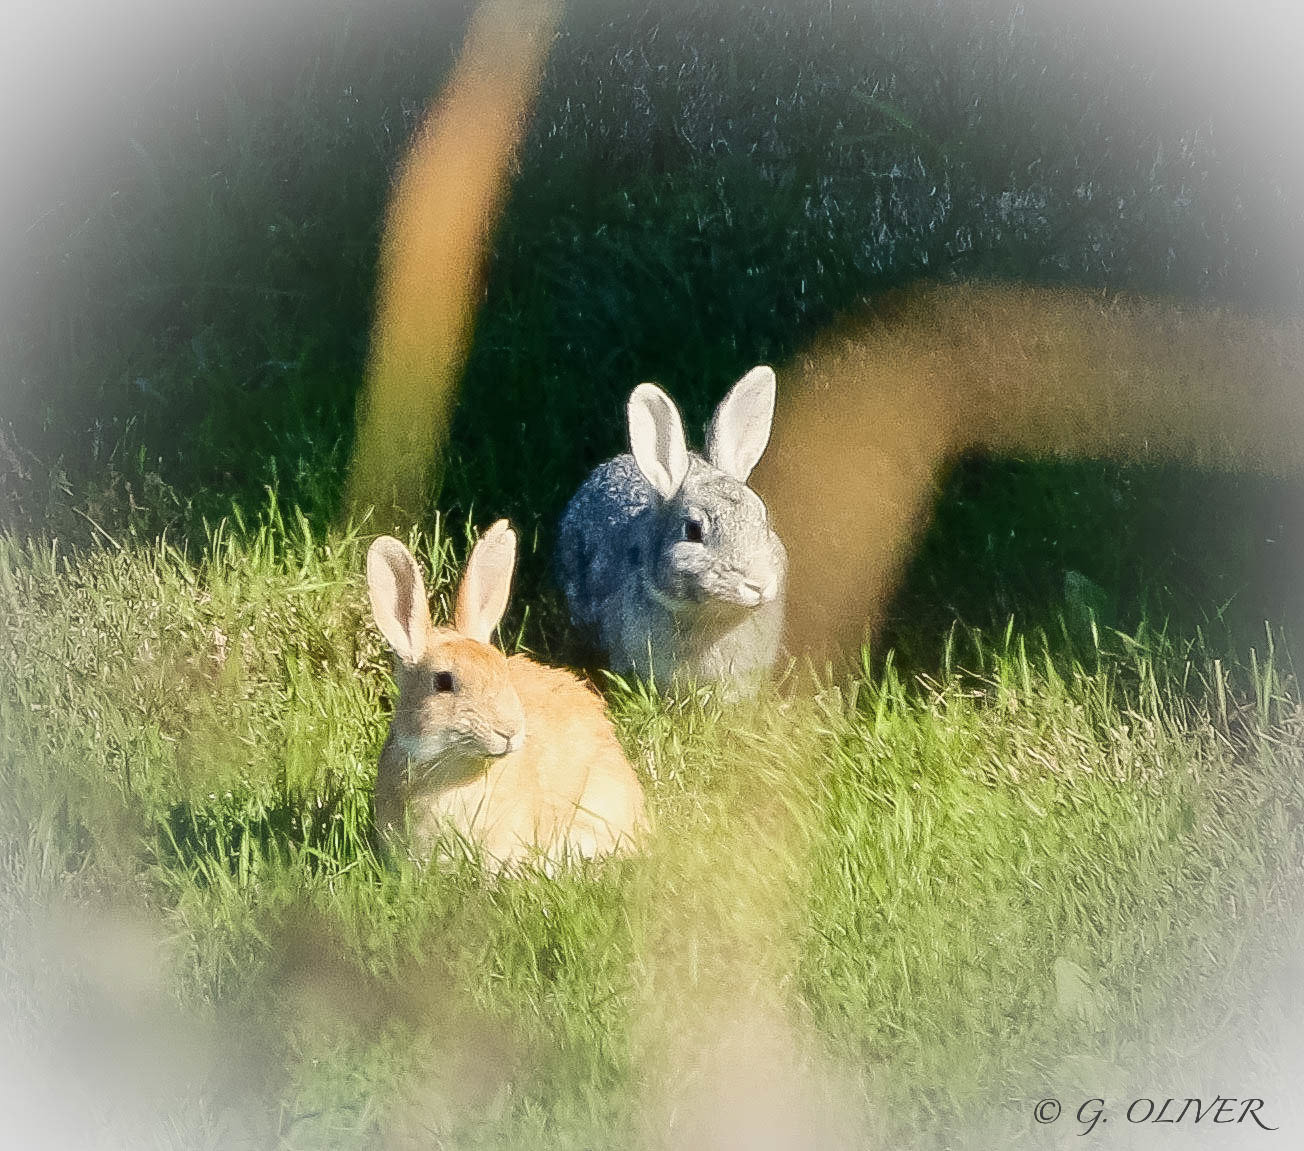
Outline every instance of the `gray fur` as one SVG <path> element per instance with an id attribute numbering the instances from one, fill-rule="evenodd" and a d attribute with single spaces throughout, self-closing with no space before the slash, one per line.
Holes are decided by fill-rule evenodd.
<path id="1" fill-rule="evenodd" d="M 723 400 L 711 427 L 714 440 L 721 425 L 741 428 L 722 460 L 743 478 L 729 474 L 698 453 L 688 452 L 687 477 L 668 500 L 660 495 L 629 452 L 601 463 L 574 494 L 559 523 L 555 568 L 574 623 L 592 633 L 616 672 L 649 675 L 663 688 L 681 680 L 723 681 L 736 691 L 754 690 L 776 663 L 782 631 L 787 555 L 782 543 L 769 526 L 765 505 L 744 480 L 768 439 L 774 380 L 768 369 L 754 369 Z M 701 542 L 688 538 L 690 521 L 701 525 Z"/>

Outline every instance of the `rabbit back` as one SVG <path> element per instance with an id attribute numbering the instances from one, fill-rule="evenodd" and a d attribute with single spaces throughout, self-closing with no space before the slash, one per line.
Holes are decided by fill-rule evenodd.
<path id="1" fill-rule="evenodd" d="M 556 579 L 565 595 L 572 622 L 578 627 L 597 631 L 631 570 L 632 549 L 636 548 L 639 524 L 652 511 L 657 497 L 630 453 L 624 453 L 602 463 L 592 471 L 567 504 L 559 523 L 555 559 Z"/>
<path id="2" fill-rule="evenodd" d="M 569 671 L 537 663 L 519 654 L 509 660 L 514 682 L 526 710 L 529 734 L 521 751 L 537 784 L 539 827 L 550 829 L 552 842 L 564 844 L 566 852 L 582 857 L 625 851 L 635 846 L 648 827 L 643 788 L 618 739 L 601 695 Z"/>

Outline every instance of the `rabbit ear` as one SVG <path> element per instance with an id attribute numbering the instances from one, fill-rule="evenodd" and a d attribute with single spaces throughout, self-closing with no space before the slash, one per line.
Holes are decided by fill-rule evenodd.
<path id="1" fill-rule="evenodd" d="M 631 450 L 640 471 L 662 498 L 668 501 L 677 493 L 688 471 L 689 459 L 681 418 L 677 407 L 667 394 L 654 384 L 644 382 L 634 389 L 627 404 L 628 422 Z"/>
<path id="2" fill-rule="evenodd" d="M 707 432 L 707 457 L 713 465 L 741 482 L 745 482 L 761 457 L 769 440 L 775 407 L 776 389 L 775 374 L 769 366 L 759 365 L 748 372 L 735 384 L 717 407 Z"/>
<path id="3" fill-rule="evenodd" d="M 367 581 L 374 618 L 380 630 L 401 661 L 408 664 L 415 663 L 421 656 L 430 622 L 429 610 L 423 580 L 418 564 L 407 548 L 398 539 L 382 535 L 371 544 L 367 558 Z"/>
<path id="4" fill-rule="evenodd" d="M 486 530 L 472 550 L 458 588 L 454 616 L 454 625 L 457 631 L 470 638 L 487 643 L 505 611 L 509 597 L 516 553 L 516 536 L 506 519 L 501 519 Z"/>

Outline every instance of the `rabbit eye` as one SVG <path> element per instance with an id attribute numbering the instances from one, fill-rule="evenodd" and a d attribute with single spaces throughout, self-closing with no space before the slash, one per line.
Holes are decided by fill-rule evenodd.
<path id="1" fill-rule="evenodd" d="M 441 693 L 454 691 L 454 678 L 451 672 L 445 671 L 435 672 L 434 681 L 434 690 Z"/>
<path id="2" fill-rule="evenodd" d="M 684 522 L 682 527 L 683 539 L 688 542 L 701 543 L 704 537 L 703 530 L 703 522 L 699 519 L 691 518 L 687 518 Z"/>

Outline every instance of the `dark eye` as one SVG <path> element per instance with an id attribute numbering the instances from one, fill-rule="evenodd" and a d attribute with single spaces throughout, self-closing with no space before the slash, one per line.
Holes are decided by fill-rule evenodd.
<path id="1" fill-rule="evenodd" d="M 703 540 L 703 525 L 701 520 L 693 518 L 686 518 L 683 524 L 683 539 L 688 542 L 701 543 Z"/>
<path id="2" fill-rule="evenodd" d="M 641 552 L 638 546 L 631 546 L 628 550 L 628 562 L 630 567 L 638 567 L 641 561 Z"/>
<path id="3" fill-rule="evenodd" d="M 451 672 L 445 671 L 440 671 L 435 673 L 434 680 L 434 688 L 436 692 L 452 692 L 454 689 L 454 678 Z"/>

